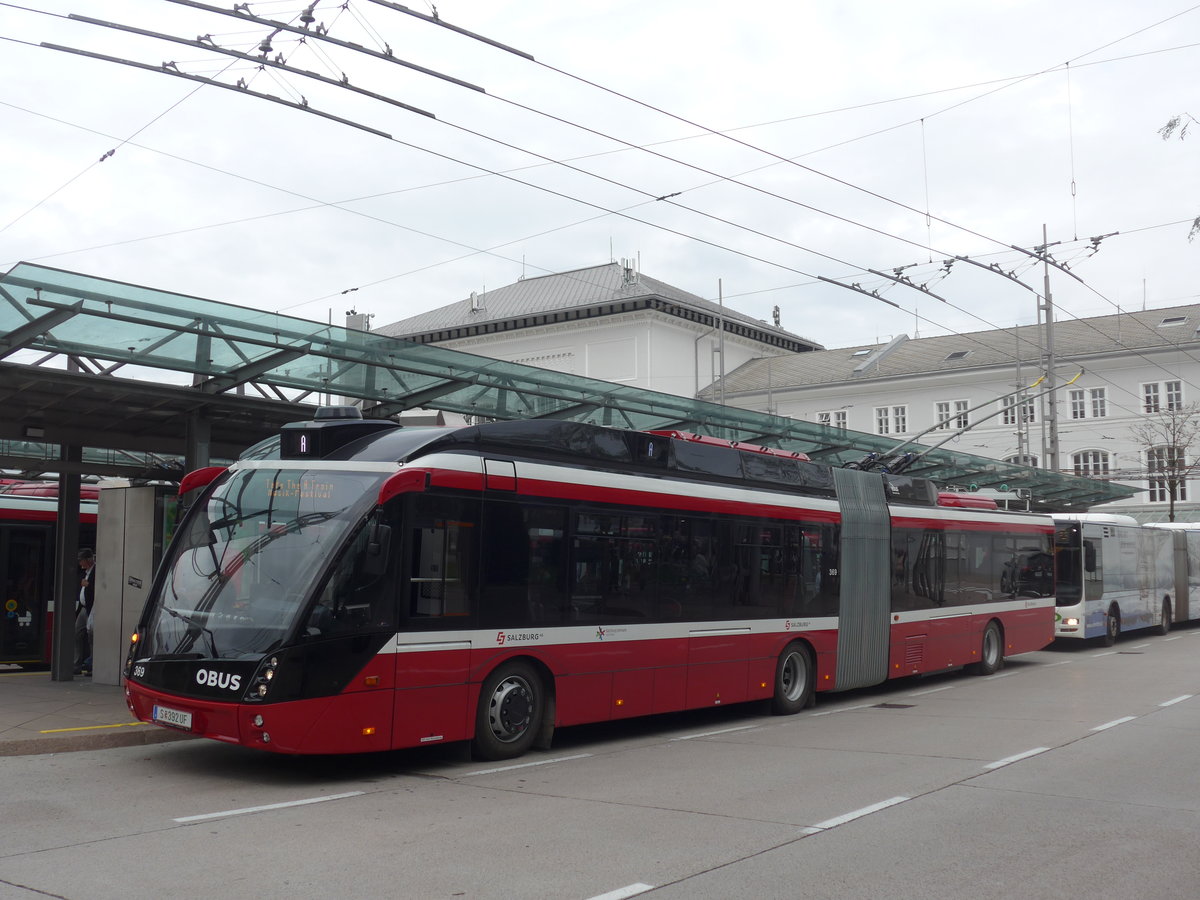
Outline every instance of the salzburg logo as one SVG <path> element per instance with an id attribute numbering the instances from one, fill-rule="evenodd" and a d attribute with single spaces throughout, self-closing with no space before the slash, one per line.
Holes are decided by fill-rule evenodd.
<path id="1" fill-rule="evenodd" d="M 505 634 L 502 632 L 498 632 L 496 639 L 496 645 L 503 646 L 505 642 Z"/>

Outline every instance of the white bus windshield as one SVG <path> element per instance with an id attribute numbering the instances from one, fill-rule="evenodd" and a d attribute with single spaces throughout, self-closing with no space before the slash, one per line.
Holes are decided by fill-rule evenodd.
<path id="1" fill-rule="evenodd" d="M 271 651 L 284 639 L 345 535 L 372 505 L 386 473 L 270 468 L 253 468 L 232 473 L 194 512 L 171 548 L 160 589 L 146 628 L 144 653 L 152 657 L 250 659 Z"/>

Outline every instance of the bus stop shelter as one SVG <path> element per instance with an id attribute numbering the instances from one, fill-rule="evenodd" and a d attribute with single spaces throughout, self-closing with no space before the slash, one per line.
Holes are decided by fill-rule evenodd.
<path id="1" fill-rule="evenodd" d="M 236 457 L 241 450 L 274 433 L 286 422 L 309 418 L 314 406 L 342 398 L 360 404 L 366 417 L 388 417 L 411 409 L 434 409 L 486 420 L 553 418 L 638 430 L 678 430 L 803 453 L 836 467 L 895 449 L 894 439 L 507 362 L 279 314 L 21 262 L 0 277 L 0 469 L 59 474 L 58 609 L 74 606 L 61 592 L 74 581 L 75 539 L 70 511 L 77 509 L 81 474 L 178 480 L 185 471 Z M 1079 511 L 1137 493 L 1133 487 L 1009 464 L 944 448 L 927 451 L 907 473 L 944 484 L 1025 492 L 1037 511 Z M 54 677 L 70 678 L 71 632 L 63 616 L 55 630 Z"/>

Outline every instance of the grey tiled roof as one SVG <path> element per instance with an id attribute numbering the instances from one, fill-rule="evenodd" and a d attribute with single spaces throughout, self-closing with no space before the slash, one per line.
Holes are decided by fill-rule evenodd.
<path id="1" fill-rule="evenodd" d="M 1019 346 L 1022 362 L 1034 363 L 1042 357 L 1042 326 L 1028 325 L 1015 328 L 912 339 L 903 336 L 887 344 L 872 344 L 749 361 L 726 376 L 725 394 L 777 390 L 790 386 L 860 382 L 910 375 L 1014 364 Z M 1182 345 L 1200 357 L 1200 304 L 1194 304 L 1081 319 L 1059 319 L 1054 324 L 1054 348 L 1057 359 L 1077 358 L 1120 350 L 1134 351 Z M 1164 320 L 1183 317 L 1181 324 L 1163 325 Z M 713 393 L 711 387 L 700 396 Z"/>
<path id="2" fill-rule="evenodd" d="M 736 311 L 640 273 L 632 272 L 630 278 L 622 264 L 614 263 L 526 279 L 478 295 L 475 303 L 469 298 L 377 328 L 376 333 L 397 337 L 414 337 L 454 329 L 470 329 L 489 323 L 500 323 L 548 313 L 585 309 L 624 300 L 656 298 L 673 306 L 710 316 L 722 315 L 728 324 L 738 323 L 749 336 L 761 335 L 767 342 L 803 345 L 797 349 L 820 348 L 820 344 Z"/>

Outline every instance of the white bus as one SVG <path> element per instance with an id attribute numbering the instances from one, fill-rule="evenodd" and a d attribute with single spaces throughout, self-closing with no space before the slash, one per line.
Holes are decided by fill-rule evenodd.
<path id="1" fill-rule="evenodd" d="M 1200 522 L 1177 523 L 1148 523 L 1143 527 L 1164 530 L 1172 535 L 1174 543 L 1174 598 L 1173 621 L 1177 623 L 1200 619 Z"/>
<path id="2" fill-rule="evenodd" d="M 1144 527 L 1130 516 L 1110 514 L 1055 515 L 1056 599 L 1055 638 L 1100 639 L 1109 647 L 1122 632 L 1154 627 L 1166 635 L 1175 619 L 1175 585 L 1174 538 L 1168 530 Z"/>

